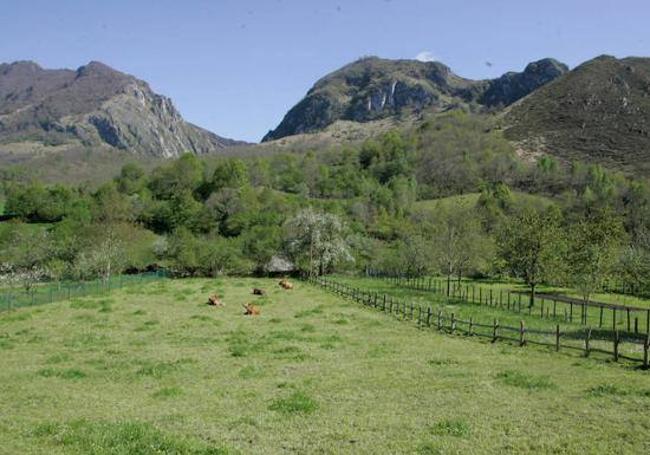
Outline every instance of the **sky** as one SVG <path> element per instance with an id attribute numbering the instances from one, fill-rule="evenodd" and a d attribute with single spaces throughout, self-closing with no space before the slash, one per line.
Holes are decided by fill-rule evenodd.
<path id="1" fill-rule="evenodd" d="M 320 0 L 0 0 L 0 62 L 32 60 L 47 68 L 76 68 L 94 59 L 149 82 L 154 91 L 170 97 L 186 120 L 224 136 L 256 142 L 269 130 L 275 128 L 289 108 L 299 101 L 318 79 L 361 56 L 374 55 L 386 58 L 416 58 L 442 61 L 460 76 L 476 79 L 496 77 L 508 71 L 521 71 L 528 62 L 554 56 L 572 67 L 603 53 L 618 56 L 650 56 L 650 3 L 646 0 L 548 0 L 544 2 L 519 0 L 347 0 L 330 1 Z"/>

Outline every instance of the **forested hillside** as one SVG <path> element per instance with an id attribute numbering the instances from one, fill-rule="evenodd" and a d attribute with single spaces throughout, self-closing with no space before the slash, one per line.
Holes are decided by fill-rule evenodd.
<path id="1" fill-rule="evenodd" d="M 598 166 L 577 163 L 565 167 L 549 156 L 532 163 L 518 159 L 512 147 L 493 126 L 493 118 L 456 112 L 432 118 L 407 132 L 392 131 L 357 146 L 340 146 L 315 153 L 276 153 L 266 157 L 201 159 L 189 153 L 148 173 L 133 163 L 123 167 L 118 177 L 94 190 L 84 187 L 5 181 L 5 219 L 0 225 L 0 264 L 20 277 L 28 273 L 49 279 L 80 278 L 164 266 L 177 275 L 266 274 L 272 257 L 288 259 L 300 272 L 363 269 L 393 270 L 415 275 L 431 272 L 453 275 L 518 276 L 532 286 L 540 282 L 568 283 L 591 292 L 609 277 L 638 286 L 645 286 L 650 265 L 649 221 L 650 191 L 646 183 L 609 172 Z"/>

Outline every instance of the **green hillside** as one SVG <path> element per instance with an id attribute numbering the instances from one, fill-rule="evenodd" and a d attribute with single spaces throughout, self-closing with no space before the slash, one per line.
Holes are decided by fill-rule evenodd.
<path id="1" fill-rule="evenodd" d="M 506 137 L 521 142 L 524 149 L 549 153 L 568 161 L 576 160 L 593 162 L 632 174 L 647 176 L 650 171 L 648 164 L 650 156 L 650 103 L 648 81 L 650 77 L 650 58 L 632 58 L 619 59 L 609 56 L 602 56 L 584 63 L 562 77 L 536 91 L 512 107 L 505 117 Z"/>

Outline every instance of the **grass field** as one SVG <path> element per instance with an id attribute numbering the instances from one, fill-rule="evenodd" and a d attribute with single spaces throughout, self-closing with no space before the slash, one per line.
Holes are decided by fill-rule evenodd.
<path id="1" fill-rule="evenodd" d="M 420 200 L 414 203 L 414 209 L 429 210 L 436 210 L 440 208 L 449 210 L 461 207 L 467 208 L 471 208 L 477 205 L 481 194 L 477 192 L 450 196 L 436 199 Z M 540 207 L 548 206 L 552 201 L 550 198 L 543 196 L 516 191 L 512 191 L 513 202 L 525 204 Z"/>
<path id="2" fill-rule="evenodd" d="M 439 334 L 359 306 L 299 281 L 294 291 L 282 292 L 274 280 L 236 279 L 166 280 L 116 291 L 107 297 L 88 297 L 0 314 L 0 453 L 94 454 L 197 453 L 564 453 L 568 454 L 649 453 L 650 377 L 647 373 L 589 359 Z M 258 300 L 263 314 L 255 318 L 242 316 L 241 304 L 253 300 L 250 287 L 266 287 L 270 295 Z M 224 296 L 225 309 L 204 305 L 209 293 L 217 291 Z"/>
<path id="3" fill-rule="evenodd" d="M 609 292 L 595 292 L 590 297 L 589 301 L 596 302 L 614 304 L 632 306 L 644 308 L 650 308 L 650 300 L 632 295 Z M 530 293 L 530 288 L 520 281 L 513 281 L 509 282 L 494 280 L 486 280 L 463 278 L 461 281 L 462 285 L 474 285 L 483 287 L 484 289 L 503 290 L 505 291 L 510 290 Z M 544 285 L 539 285 L 536 289 L 536 293 L 547 293 L 556 294 L 581 299 L 583 298 L 578 291 L 570 288 Z M 438 277 L 434 279 L 443 280 L 445 278 Z"/>
<path id="4" fill-rule="evenodd" d="M 382 279 L 336 276 L 335 281 L 372 293 L 377 293 L 407 304 L 426 308 L 430 306 L 434 312 L 433 325 L 437 324 L 437 312 L 442 311 L 444 326 L 449 326 L 452 313 L 459 320 L 468 321 L 471 317 L 475 323 L 491 325 L 495 319 L 503 329 L 500 333 L 505 337 L 516 339 L 519 335 L 512 330 L 506 330 L 505 325 L 517 330 L 522 320 L 529 333 L 525 338 L 531 343 L 543 343 L 554 347 L 556 341 L 555 336 L 556 326 L 560 326 L 561 336 L 561 345 L 576 351 L 583 351 L 588 327 L 580 324 L 579 309 L 575 308 L 573 321 L 567 319 L 563 311 L 558 311 L 555 319 L 545 311 L 543 318 L 539 310 L 543 308 L 541 298 L 533 309 L 529 310 L 524 298 L 521 313 L 514 298 L 510 311 L 504 304 L 501 308 L 497 304 L 498 293 L 494 294 L 494 305 L 478 304 L 479 294 L 475 295 L 475 301 L 466 301 L 459 298 L 447 298 L 445 294 L 405 287 Z M 603 312 L 603 328 L 598 329 L 598 313 L 592 309 L 588 314 L 589 324 L 592 328 L 590 347 L 611 353 L 597 352 L 597 356 L 605 360 L 612 360 L 614 348 L 613 343 L 612 317 L 610 312 Z M 625 320 L 619 315 L 616 326 L 622 334 L 618 352 L 629 358 L 631 367 L 638 366 L 643 359 L 643 342 L 645 338 L 645 321 L 641 323 L 642 332 L 636 335 L 631 332 L 625 332 L 626 327 Z M 478 332 L 485 336 L 492 335 L 492 330 L 488 327 L 484 327 Z M 466 332 L 468 327 L 466 323 L 459 323 L 459 332 Z M 484 303 L 488 297 L 484 291 L 483 296 Z M 551 310 L 552 305 L 546 305 L 545 310 Z"/>

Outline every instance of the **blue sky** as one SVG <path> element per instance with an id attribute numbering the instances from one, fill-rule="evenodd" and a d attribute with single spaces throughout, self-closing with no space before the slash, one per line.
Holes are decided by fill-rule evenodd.
<path id="1" fill-rule="evenodd" d="M 444 62 L 461 76 L 472 78 L 495 77 L 509 70 L 521 70 L 528 62 L 548 56 L 558 58 L 572 67 L 599 54 L 648 56 L 650 43 L 650 1 L 573 0 L 536 2 L 521 0 L 459 0 L 455 1 L 395 0 L 320 1 L 312 0 L 150 0 L 2 0 L 0 16 L 0 61 L 34 60 L 47 68 L 75 68 L 95 59 L 148 81 L 155 90 L 170 97 L 187 120 L 225 136 L 254 141 L 278 124 L 286 111 L 298 101 L 318 78 L 365 54 L 391 58 L 413 58 L 420 54 Z"/>

